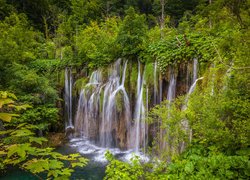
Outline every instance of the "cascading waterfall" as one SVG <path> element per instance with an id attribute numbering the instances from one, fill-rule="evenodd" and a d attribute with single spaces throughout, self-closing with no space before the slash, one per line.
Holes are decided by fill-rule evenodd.
<path id="1" fill-rule="evenodd" d="M 143 100 L 143 86 L 145 82 L 144 81 L 144 72 L 141 79 L 140 63 L 138 61 L 138 69 L 137 88 L 137 94 L 135 110 L 134 114 L 135 128 L 135 147 L 134 147 L 136 152 L 139 152 L 140 146 L 142 143 L 145 147 L 146 141 L 146 132 L 145 113 L 145 108 Z"/>
<path id="2" fill-rule="evenodd" d="M 124 86 L 126 74 L 127 62 L 127 60 L 124 65 L 123 72 L 122 81 L 120 85 L 119 80 L 120 78 L 117 76 L 110 76 L 116 78 L 112 79 L 111 77 L 111 85 L 106 86 L 104 92 L 104 93 L 103 114 L 101 126 L 100 141 L 102 146 L 105 147 L 109 147 L 113 144 L 112 139 L 113 139 L 112 134 L 112 125 L 117 122 L 117 116 L 116 111 L 117 113 L 116 104 L 116 96 L 120 91 L 123 95 L 123 101 L 125 109 L 125 114 L 124 112 L 123 117 L 126 123 L 126 125 L 125 129 L 129 130 L 130 128 L 130 104 L 127 93 Z M 110 95 L 106 97 L 107 93 L 109 91 Z M 113 83 L 116 85 L 112 86 L 112 84 Z M 118 71 L 116 71 L 116 74 L 118 74 Z M 114 87 L 114 89 L 111 88 Z"/>
<path id="3" fill-rule="evenodd" d="M 162 78 L 160 73 L 159 78 L 159 98 L 158 103 L 161 103 L 162 99 L 163 101 L 162 88 Z"/>
<path id="4" fill-rule="evenodd" d="M 75 117 L 75 128 L 76 136 L 83 137 L 100 146 L 106 148 L 118 147 L 122 149 L 130 149 L 137 153 L 142 149 L 146 150 L 149 135 L 148 134 L 149 132 L 153 132 L 152 136 L 155 137 L 157 129 L 160 129 L 159 145 L 159 149 L 166 150 L 171 154 L 176 152 L 175 145 L 176 141 L 175 137 L 170 136 L 168 128 L 162 129 L 160 127 L 161 122 L 160 120 L 152 126 L 153 130 L 150 130 L 145 120 L 147 117 L 149 109 L 153 105 L 159 104 L 163 99 L 163 91 L 165 88 L 165 77 L 157 73 L 157 62 L 155 62 L 152 72 L 154 84 L 151 88 L 146 82 L 145 78 L 147 78 L 143 67 L 138 60 L 137 77 L 137 85 L 134 93 L 135 95 L 135 100 L 129 98 L 126 89 L 129 83 L 125 85 L 126 79 L 127 61 L 123 61 L 119 58 L 113 65 L 105 70 L 103 69 L 99 69 L 93 72 L 90 77 L 88 82 L 81 91 L 79 98 L 76 116 Z M 167 98 L 169 102 L 166 108 L 170 109 L 171 102 L 175 99 L 177 93 L 176 88 L 180 86 L 177 82 L 177 76 L 184 71 L 177 71 L 177 68 L 169 67 Z M 194 91 L 197 81 L 203 78 L 197 79 L 198 61 L 195 57 L 192 67 L 188 65 L 187 76 L 187 85 L 190 77 L 189 68 L 192 69 L 192 76 L 191 80 L 192 84 L 189 88 L 187 94 L 186 102 L 181 109 L 185 110 L 189 95 Z M 188 126 L 187 119 L 184 119 L 181 124 L 182 128 L 188 133 L 192 130 Z M 65 91 L 67 95 L 72 91 L 72 85 L 65 83 Z M 72 76 L 70 79 L 69 70 L 71 69 L 67 69 L 67 77 L 65 77 L 65 82 L 72 82 Z M 184 149 L 184 142 L 182 142 L 180 148 Z M 171 114 L 168 112 L 168 118 L 171 118 Z M 65 96 L 66 101 L 69 96 Z M 134 106 L 130 103 L 130 102 L 134 102 Z"/>
<path id="5" fill-rule="evenodd" d="M 176 78 L 175 73 L 173 68 L 170 68 L 170 79 L 168 91 L 167 98 L 167 99 L 170 103 L 175 97 L 176 87 Z"/>
<path id="6" fill-rule="evenodd" d="M 73 128 L 72 117 L 72 85 L 73 83 L 72 72 L 71 68 L 67 68 L 69 67 L 65 68 L 65 98 L 64 96 L 65 104 L 65 111 L 66 115 L 65 126 L 66 129 L 71 128 Z"/>
<path id="7" fill-rule="evenodd" d="M 80 136 L 89 137 L 93 137 L 93 133 L 89 131 L 93 126 L 93 129 L 96 125 L 96 123 L 94 123 L 98 117 L 99 107 L 98 105 L 99 101 L 99 95 L 101 90 L 101 86 L 100 84 L 102 80 L 101 72 L 99 71 L 94 71 L 91 76 L 89 82 L 81 92 L 80 95 L 78 103 L 78 107 L 76 115 L 75 126 L 76 132 L 80 134 Z"/>
<path id="8" fill-rule="evenodd" d="M 182 105 L 182 109 L 183 111 L 187 109 L 187 105 L 189 97 L 193 92 L 195 88 L 198 81 L 204 78 L 202 77 L 201 77 L 197 79 L 198 75 L 198 60 L 199 59 L 195 58 L 193 60 L 193 71 L 192 84 L 189 89 L 187 93 L 185 101 L 183 107 Z M 189 141 L 191 141 L 192 137 L 192 129 L 189 128 L 188 121 L 189 120 L 185 119 L 182 122 L 182 126 L 185 132 L 188 133 L 189 133 Z M 185 147 L 185 142 L 182 142 L 181 144 L 180 151 L 183 152 Z"/>
<path id="9" fill-rule="evenodd" d="M 118 59 L 109 71 L 108 78 L 106 82 L 102 76 L 103 72 L 100 70 L 94 71 L 91 76 L 89 82 L 82 90 L 79 99 L 77 112 L 75 121 L 76 127 L 76 132 L 78 136 L 82 136 L 87 138 L 93 140 L 103 147 L 112 147 L 117 146 L 123 148 L 125 148 L 129 142 L 130 121 L 131 117 L 130 104 L 128 96 L 124 86 L 126 74 L 127 60 L 124 64 L 123 68 L 122 79 L 120 83 L 120 75 L 121 59 Z M 121 102 L 117 102 L 117 96 L 122 96 Z M 119 110 L 119 105 L 122 106 Z M 121 118 L 123 119 L 121 122 Z"/>
<path id="10" fill-rule="evenodd" d="M 197 79 L 198 75 L 198 60 L 199 59 L 195 58 L 193 60 L 193 71 L 192 84 L 189 89 L 187 93 L 187 94 L 184 105 L 182 106 L 182 110 L 185 110 L 187 107 L 187 102 L 190 95 L 194 90 L 196 86 L 197 81 L 203 78 L 204 77 Z"/>
<path id="11" fill-rule="evenodd" d="M 167 99 L 169 103 L 168 102 L 167 108 L 170 109 L 171 103 L 171 101 L 175 98 L 176 88 L 176 77 L 175 72 L 173 67 L 170 67 L 169 74 L 170 72 L 170 77 L 169 84 L 168 88 Z M 170 137 L 169 138 L 168 132 L 168 128 L 163 130 L 162 131 L 162 136 L 161 134 L 162 142 L 162 149 L 165 149 L 170 150 L 170 146 L 168 142 L 167 142 L 165 138 L 163 138 L 165 135 L 166 133 L 168 137 L 168 141 Z M 171 113 L 168 113 L 168 118 L 170 118 Z"/>
<path id="12" fill-rule="evenodd" d="M 154 105 L 158 104 L 157 103 L 157 96 L 158 92 L 157 85 L 157 63 L 155 60 L 154 67 L 154 96 L 153 94 L 154 98 Z"/>
<path id="13" fill-rule="evenodd" d="M 198 76 L 198 60 L 199 59 L 195 58 L 193 60 L 193 75 L 192 82 L 193 84 L 196 80 Z"/>

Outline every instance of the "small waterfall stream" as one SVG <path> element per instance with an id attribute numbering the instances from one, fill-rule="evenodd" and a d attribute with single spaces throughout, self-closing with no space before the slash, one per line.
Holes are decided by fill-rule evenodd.
<path id="1" fill-rule="evenodd" d="M 158 104 L 157 103 L 157 96 L 158 94 L 157 83 L 158 85 L 157 80 L 157 61 L 155 61 L 154 64 L 154 105 Z"/>
<path id="2" fill-rule="evenodd" d="M 171 103 L 171 101 L 175 98 L 176 90 L 176 78 L 175 71 L 173 67 L 170 67 L 169 72 L 170 78 L 169 83 L 167 96 L 167 100 L 169 103 L 167 105 L 167 109 L 170 109 Z M 170 151 L 170 146 L 169 142 L 168 142 L 170 138 L 168 134 L 169 134 L 168 131 L 169 128 L 167 127 L 166 129 L 162 130 L 161 135 L 162 143 L 162 147 L 160 148 Z M 168 117 L 169 119 L 171 115 L 169 111 L 168 113 Z M 167 133 L 167 139 L 163 137 L 166 136 Z"/>
<path id="3" fill-rule="evenodd" d="M 185 101 L 181 109 L 182 109 L 182 111 L 186 110 L 187 108 L 188 100 L 190 96 L 193 92 L 195 89 L 196 85 L 199 80 L 203 79 L 203 77 L 198 78 L 198 60 L 199 59 L 195 58 L 193 60 L 193 69 L 192 84 L 189 89 L 187 93 Z M 189 128 L 188 120 L 186 119 L 185 118 L 182 122 L 182 127 L 185 131 L 188 135 L 189 133 L 189 141 L 193 140 L 192 139 L 192 129 Z M 185 148 L 185 144 L 187 143 L 183 142 L 181 144 L 180 151 L 183 152 Z"/>
<path id="4" fill-rule="evenodd" d="M 145 118 L 145 106 L 143 100 L 143 85 L 145 84 L 144 79 L 144 72 L 141 78 L 141 75 L 140 64 L 138 61 L 138 69 L 137 88 L 137 93 L 136 104 L 134 113 L 135 129 L 135 152 L 139 152 L 140 146 L 142 144 L 146 144 L 146 139 L 145 135 L 146 133 Z"/>
<path id="5" fill-rule="evenodd" d="M 65 68 L 65 93 L 64 97 L 65 101 L 65 112 L 66 116 L 64 117 L 66 117 L 65 124 L 65 129 L 72 128 L 73 128 L 72 115 L 72 87 L 73 81 L 72 76 L 72 72 L 71 68 L 67 68 L 69 67 Z"/>

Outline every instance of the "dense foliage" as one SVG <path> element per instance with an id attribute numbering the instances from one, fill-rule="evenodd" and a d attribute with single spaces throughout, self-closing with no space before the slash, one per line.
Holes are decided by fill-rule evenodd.
<path id="1" fill-rule="evenodd" d="M 106 169 L 107 179 L 249 179 L 249 160 L 250 152 L 249 147 L 250 131 L 249 110 L 250 46 L 250 0 L 192 0 L 188 1 L 174 0 L 129 0 L 125 1 L 111 0 L 106 1 L 100 0 L 42 0 L 38 1 L 0 0 L 0 118 L 1 140 L 0 153 L 0 168 L 15 164 L 34 173 L 47 172 L 49 177 L 70 176 L 72 170 L 65 168 L 61 160 L 70 160 L 72 167 L 85 165 L 86 161 L 77 155 L 63 156 L 54 152 L 49 148 L 42 149 L 40 145 L 47 139 L 38 136 L 53 131 L 59 131 L 63 129 L 62 115 L 63 69 L 67 66 L 72 66 L 76 77 L 100 67 L 105 67 L 118 58 L 125 58 L 133 62 L 141 61 L 145 66 L 146 73 L 145 78 L 148 84 L 153 87 L 153 78 L 150 74 L 153 62 L 157 62 L 161 75 L 165 75 L 169 67 L 176 67 L 183 63 L 191 62 L 193 58 L 197 58 L 200 66 L 199 75 L 204 77 L 197 84 L 196 90 L 188 97 L 179 97 L 170 107 L 168 102 L 164 102 L 160 105 L 153 108 L 149 114 L 148 122 L 153 124 L 162 121 L 159 131 L 169 128 L 166 137 L 155 137 L 149 154 L 158 159 L 144 165 L 136 157 L 131 164 L 118 161 L 110 154 L 106 154 L 110 163 Z M 130 89 L 135 89 L 136 73 L 136 67 L 132 67 L 130 79 L 132 83 Z M 173 149 L 167 150 L 159 149 L 159 143 L 164 138 Z M 183 121 L 188 122 L 189 128 L 193 130 L 191 139 L 182 126 Z M 75 86 L 80 88 L 87 80 L 83 78 L 76 81 Z M 179 145 L 185 142 L 185 151 L 181 150 Z M 185 110 L 181 109 L 184 105 L 188 106 Z M 22 105 L 29 104 L 32 108 Z"/>
<path id="2" fill-rule="evenodd" d="M 42 176 L 42 173 L 46 173 L 48 179 L 66 179 L 71 176 L 74 167 L 78 166 L 82 167 L 86 165 L 87 160 L 79 155 L 80 154 L 63 155 L 57 152 L 53 151 L 53 148 L 43 148 L 42 145 L 47 139 L 43 137 L 36 137 L 35 131 L 39 130 L 38 126 L 26 123 L 20 123 L 16 126 L 13 122 L 20 115 L 12 112 L 13 111 L 19 111 L 24 110 L 32 107 L 26 104 L 18 105 L 14 104 L 16 99 L 17 99 L 15 95 L 5 91 L 0 91 L 0 119 L 4 122 L 3 127 L 6 128 L 0 131 L 1 138 L 0 143 L 0 170 L 4 170 L 5 166 L 12 165 L 18 165 L 21 169 L 25 169 L 30 171 L 38 176 Z M 68 167 L 63 161 L 67 161 L 71 164 Z"/>

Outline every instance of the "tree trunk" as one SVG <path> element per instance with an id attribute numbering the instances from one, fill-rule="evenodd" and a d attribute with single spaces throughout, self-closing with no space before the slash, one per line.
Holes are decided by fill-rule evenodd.
<path id="1" fill-rule="evenodd" d="M 47 41 L 49 38 L 48 26 L 47 22 L 47 18 L 44 16 L 42 16 L 44 27 L 45 33 L 45 37 Z"/>
<path id="2" fill-rule="evenodd" d="M 163 38 L 163 30 L 165 26 L 165 16 L 164 12 L 165 6 L 165 0 L 160 0 L 161 6 L 161 15 L 160 24 L 161 34 L 161 38 Z"/>

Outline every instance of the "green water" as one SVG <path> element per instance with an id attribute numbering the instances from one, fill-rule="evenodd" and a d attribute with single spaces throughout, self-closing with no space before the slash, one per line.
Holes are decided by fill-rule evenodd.
<path id="1" fill-rule="evenodd" d="M 75 179 L 94 180 L 102 180 L 105 174 L 105 164 L 99 163 L 100 162 L 89 161 L 88 165 L 86 167 L 82 168 L 76 168 L 70 179 Z M 8 168 L 7 172 L 1 175 L 0 173 L 0 179 L 3 180 L 38 180 L 39 178 L 35 176 L 28 172 L 26 172 L 20 169 L 11 167 L 13 168 Z M 64 154 L 76 153 L 76 150 L 67 146 L 64 146 L 59 148 L 58 147 L 57 151 Z M 43 177 L 43 179 L 46 179 L 46 177 Z M 86 158 L 88 158 L 87 155 Z"/>

